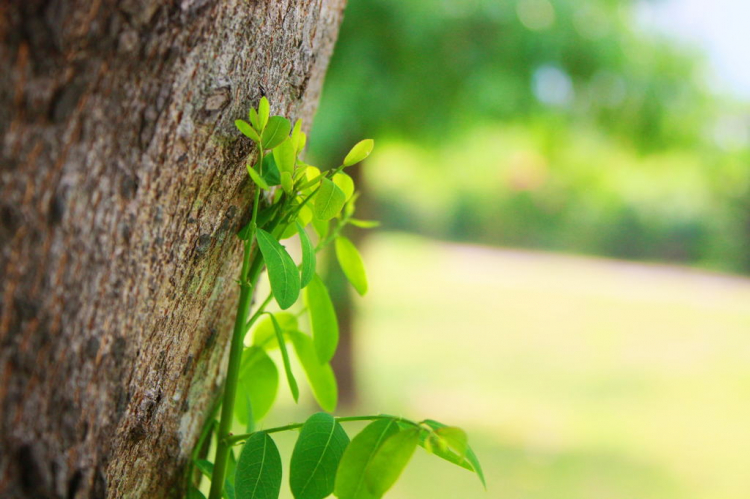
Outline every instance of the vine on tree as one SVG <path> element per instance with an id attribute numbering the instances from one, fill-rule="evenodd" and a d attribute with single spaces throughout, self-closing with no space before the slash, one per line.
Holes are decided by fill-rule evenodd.
<path id="1" fill-rule="evenodd" d="M 250 222 L 237 234 L 243 245 L 243 261 L 238 281 L 240 292 L 223 392 L 201 432 L 188 472 L 188 498 L 206 498 L 200 490 L 201 474 L 210 480 L 209 499 L 278 499 L 282 480 L 282 460 L 271 434 L 282 431 L 300 430 L 289 464 L 289 486 L 295 499 L 322 499 L 332 494 L 341 499 L 379 499 L 392 487 L 418 446 L 448 461 L 476 473 L 484 485 L 484 474 L 463 430 L 427 419 L 419 422 L 388 415 L 335 417 L 323 411 L 312 415 L 305 422 L 255 431 L 256 422 L 266 416 L 274 402 L 279 386 L 279 368 L 267 352 L 280 349 L 285 378 L 295 402 L 300 392 L 290 361 L 290 350 L 295 353 L 321 409 L 333 413 L 337 404 L 337 384 L 330 362 L 338 344 L 338 323 L 328 290 L 316 270 L 316 253 L 333 243 L 339 264 L 350 283 L 361 296 L 367 292 L 368 284 L 362 259 L 354 244 L 341 233 L 347 225 L 363 228 L 375 227 L 378 223 L 353 218 L 358 196 L 352 178 L 343 171 L 367 158 L 374 148 L 373 140 L 365 139 L 354 146 L 338 167 L 324 172 L 298 159 L 308 140 L 298 119 L 293 127 L 287 118 L 270 115 L 270 102 L 263 96 L 257 109 L 250 108 L 249 119 L 234 122 L 241 133 L 255 142 L 258 154 L 255 164 L 247 164 L 247 172 L 256 186 Z M 257 284 L 265 267 L 271 291 L 251 314 Z M 296 263 L 280 242 L 297 235 L 301 250 L 301 262 Z M 351 440 L 341 423 L 352 421 L 372 421 Z M 213 461 L 200 458 L 202 448 L 215 441 Z M 246 433 L 234 435 L 230 432 L 235 421 L 247 428 Z M 287 311 L 301 302 L 301 310 L 295 313 Z M 305 312 L 309 329 L 298 319 Z M 267 310 L 274 301 L 280 310 Z M 233 448 L 241 445 L 238 457 Z"/>

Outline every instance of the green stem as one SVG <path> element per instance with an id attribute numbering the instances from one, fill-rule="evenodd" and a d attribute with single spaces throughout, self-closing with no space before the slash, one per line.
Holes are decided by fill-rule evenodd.
<path id="1" fill-rule="evenodd" d="M 262 258 L 257 250 L 253 256 L 252 248 L 256 230 L 257 216 L 260 197 L 260 189 L 256 187 L 252 214 L 252 218 L 249 236 L 244 244 L 243 261 L 240 277 L 240 293 L 238 307 L 231 341 L 227 375 L 224 387 L 221 416 L 217 436 L 218 443 L 215 455 L 209 499 L 220 499 L 223 490 L 229 451 L 231 447 L 226 441 L 231 432 L 235 401 L 245 335 L 255 282 L 260 273 L 262 266 Z M 262 143 L 259 147 L 259 165 L 262 169 L 264 153 Z"/>
<path id="2" fill-rule="evenodd" d="M 419 428 L 420 424 L 405 418 L 404 418 L 387 415 L 370 415 L 366 416 L 334 417 L 337 422 L 373 421 L 377 420 L 388 419 L 412 425 Z M 303 423 L 295 423 L 288 425 L 270 428 L 265 430 L 259 430 L 259 432 L 269 433 L 273 433 L 292 430 L 300 428 L 305 424 Z M 248 438 L 256 432 L 252 433 L 243 434 L 231 436 L 226 439 L 227 443 L 231 446 Z"/>

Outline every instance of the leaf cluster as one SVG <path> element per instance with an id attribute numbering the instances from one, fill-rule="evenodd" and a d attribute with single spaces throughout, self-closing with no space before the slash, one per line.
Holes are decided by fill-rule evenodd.
<path id="1" fill-rule="evenodd" d="M 417 445 L 482 476 L 481 468 L 468 446 L 464 431 L 427 420 L 419 423 L 388 416 L 337 418 L 325 413 L 314 414 L 306 423 L 254 432 L 256 423 L 268 414 L 277 396 L 280 380 L 276 357 L 280 359 L 287 385 L 295 401 L 299 399 L 300 388 L 292 366 L 291 351 L 295 354 L 319 406 L 327 412 L 335 412 L 338 394 L 336 380 L 330 362 L 336 352 L 339 336 L 336 312 L 325 283 L 317 273 L 317 252 L 334 244 L 338 262 L 354 289 L 362 296 L 367 292 L 368 282 L 363 260 L 355 245 L 341 233 L 348 224 L 367 229 L 378 223 L 354 218 L 358 195 L 352 178 L 343 170 L 365 160 L 373 150 L 373 141 L 368 139 L 355 144 L 339 166 L 325 171 L 300 159 L 308 139 L 298 119 L 293 126 L 287 118 L 270 115 L 270 104 L 264 96 L 256 109 L 249 110 L 248 121 L 236 120 L 237 129 L 257 145 L 257 156 L 246 164 L 248 175 L 256 186 L 251 221 L 237 234 L 245 248 L 239 281 L 241 292 L 221 406 L 217 405 L 202 432 L 190 467 L 211 479 L 210 499 L 247 499 L 278 498 L 281 482 L 281 457 L 270 434 L 276 431 L 302 428 L 290 463 L 290 487 L 296 499 L 321 499 L 333 493 L 341 499 L 368 499 L 382 497 L 398 478 Z M 250 317 L 258 280 L 265 268 L 271 292 Z M 374 420 L 350 442 L 340 422 L 347 420 Z M 296 236 L 299 242 L 301 258 L 297 263 L 281 242 Z M 213 462 L 201 457 L 200 449 L 215 438 L 216 452 Z M 248 434 L 233 436 L 230 432 L 233 420 L 246 427 Z M 193 479 L 189 487 L 191 498 L 203 496 Z M 238 460 L 231 446 L 244 441 Z M 274 301 L 279 310 L 268 310 Z M 220 420 L 215 419 L 220 408 L 222 412 Z"/>

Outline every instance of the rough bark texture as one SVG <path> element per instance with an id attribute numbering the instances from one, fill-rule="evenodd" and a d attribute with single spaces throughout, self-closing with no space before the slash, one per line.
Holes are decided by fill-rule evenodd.
<path id="1" fill-rule="evenodd" d="M 265 91 L 275 113 L 311 120 L 346 0 L 175 0 L 167 3 L 154 0 L 13 0 L 0 3 L 0 136 L 2 140 L 0 199 L 0 498 L 168 497 L 180 495 L 182 470 L 221 379 L 233 317 L 239 246 L 234 234 L 248 215 L 251 191 L 243 161 L 252 151 L 249 140 L 240 137 L 232 125 Z"/>

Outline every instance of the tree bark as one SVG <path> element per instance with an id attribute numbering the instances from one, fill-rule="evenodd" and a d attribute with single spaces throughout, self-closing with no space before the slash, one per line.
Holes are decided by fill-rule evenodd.
<path id="1" fill-rule="evenodd" d="M 234 235 L 248 217 L 252 190 L 243 163 L 254 150 L 232 125 L 265 92 L 272 103 L 272 112 L 311 122 L 346 0 L 123 0 L 13 0 L 0 4 L 0 180 L 0 498 L 179 497 L 184 466 L 221 382 L 234 313 L 240 246 Z"/>

